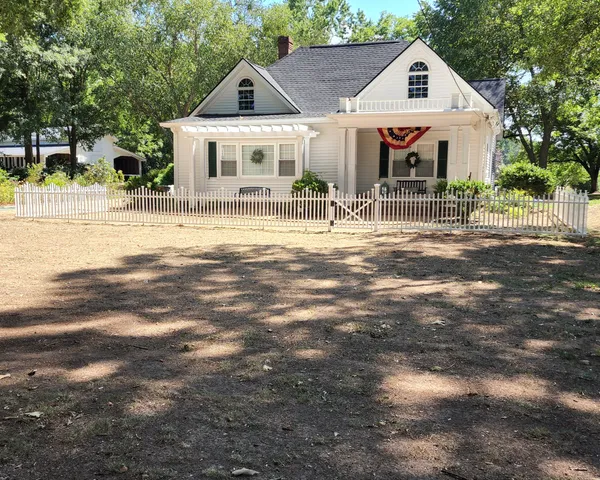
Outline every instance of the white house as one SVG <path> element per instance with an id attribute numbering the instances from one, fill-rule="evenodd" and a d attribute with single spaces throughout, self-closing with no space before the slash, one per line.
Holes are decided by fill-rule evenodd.
<path id="1" fill-rule="evenodd" d="M 233 190 L 248 186 L 267 187 L 276 192 L 289 192 L 292 182 L 308 168 L 347 193 L 362 193 L 385 181 L 393 188 L 399 180 L 424 180 L 428 190 L 441 178 L 492 180 L 496 140 L 502 131 L 505 82 L 501 78 L 466 82 L 420 38 L 413 42 L 395 41 L 303 47 L 293 50 L 290 37 L 279 37 L 279 61 L 265 68 L 242 59 L 188 116 L 161 123 L 173 131 L 176 186 L 198 191 Z M 406 158 L 409 152 L 417 152 L 421 161 L 414 168 Z"/>
<path id="2" fill-rule="evenodd" d="M 78 144 L 77 153 L 77 159 L 78 163 L 94 164 L 102 157 L 118 171 L 122 171 L 126 177 L 140 175 L 142 171 L 142 163 L 147 160 L 143 157 L 116 145 L 117 139 L 113 136 L 107 135 L 97 141 L 90 150 Z M 56 162 L 70 163 L 70 150 L 68 144 L 57 142 L 41 137 L 40 146 L 40 163 L 44 164 Z M 25 166 L 25 146 L 7 142 L 0 142 L 0 166 L 8 169 Z M 36 147 L 34 143 L 33 151 L 36 156 Z"/>

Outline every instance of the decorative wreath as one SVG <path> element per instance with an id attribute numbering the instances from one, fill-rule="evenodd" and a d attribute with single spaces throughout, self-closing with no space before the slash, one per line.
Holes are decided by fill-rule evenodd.
<path id="1" fill-rule="evenodd" d="M 260 165 L 263 161 L 264 157 L 264 153 L 262 149 L 258 148 L 252 152 L 250 159 L 250 161 L 254 164 Z"/>
<path id="2" fill-rule="evenodd" d="M 405 160 L 406 163 L 409 168 L 415 168 L 421 161 L 419 154 L 416 152 L 411 152 L 406 155 Z"/>

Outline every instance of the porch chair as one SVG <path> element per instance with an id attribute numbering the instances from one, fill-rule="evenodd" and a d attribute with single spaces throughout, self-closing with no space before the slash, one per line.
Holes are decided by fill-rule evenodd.
<path id="1" fill-rule="evenodd" d="M 426 180 L 397 180 L 396 185 L 395 192 L 400 192 L 403 190 L 409 193 L 426 194 Z"/>

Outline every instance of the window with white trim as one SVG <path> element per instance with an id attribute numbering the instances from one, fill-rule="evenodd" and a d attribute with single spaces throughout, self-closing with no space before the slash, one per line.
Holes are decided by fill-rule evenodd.
<path id="1" fill-rule="evenodd" d="M 392 167 L 392 177 L 411 177 L 411 170 L 406 163 L 405 158 L 407 154 L 407 150 L 392 150 L 393 154 Z"/>
<path id="2" fill-rule="evenodd" d="M 252 144 L 246 145 L 242 144 L 241 149 L 242 176 L 275 176 L 275 144 L 268 145 Z"/>
<path id="3" fill-rule="evenodd" d="M 254 85 L 252 80 L 248 78 L 244 78 L 239 82 L 238 87 L 238 107 L 239 111 L 254 111 Z"/>
<path id="4" fill-rule="evenodd" d="M 410 73 L 408 79 L 408 98 L 411 99 L 428 98 L 428 70 L 429 72 L 428 66 L 423 62 L 419 61 L 412 64 L 409 70 Z"/>
<path id="5" fill-rule="evenodd" d="M 396 150 L 391 150 L 392 154 L 392 177 L 409 178 L 427 178 L 434 177 L 435 170 L 434 149 L 434 144 L 418 144 L 409 150 L 404 149 Z M 406 162 L 406 157 L 409 153 L 415 151 L 419 154 L 420 160 L 419 164 L 412 168 L 409 167 Z"/>
<path id="6" fill-rule="evenodd" d="M 296 144 L 279 144 L 279 177 L 292 177 L 296 175 L 295 169 L 296 169 Z"/>
<path id="7" fill-rule="evenodd" d="M 225 144 L 221 146 L 221 155 L 220 159 L 221 167 L 221 176 L 226 177 L 237 177 L 237 145 Z"/>
<path id="8" fill-rule="evenodd" d="M 419 177 L 423 178 L 427 177 L 434 177 L 434 144 L 418 144 L 416 150 L 420 158 L 420 162 L 415 168 L 415 177 Z"/>

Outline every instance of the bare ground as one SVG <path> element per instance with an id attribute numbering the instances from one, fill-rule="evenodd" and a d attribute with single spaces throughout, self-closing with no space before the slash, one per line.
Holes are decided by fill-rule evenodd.
<path id="1" fill-rule="evenodd" d="M 74 224 L 19 220 L 0 212 L 0 375 L 12 374 L 0 380 L 0 479 L 173 479 L 230 478 L 232 469 L 245 467 L 259 471 L 258 479 L 591 479 L 600 477 L 600 243 L 597 236 L 584 241 L 461 234 L 307 234 L 224 229 Z"/>

